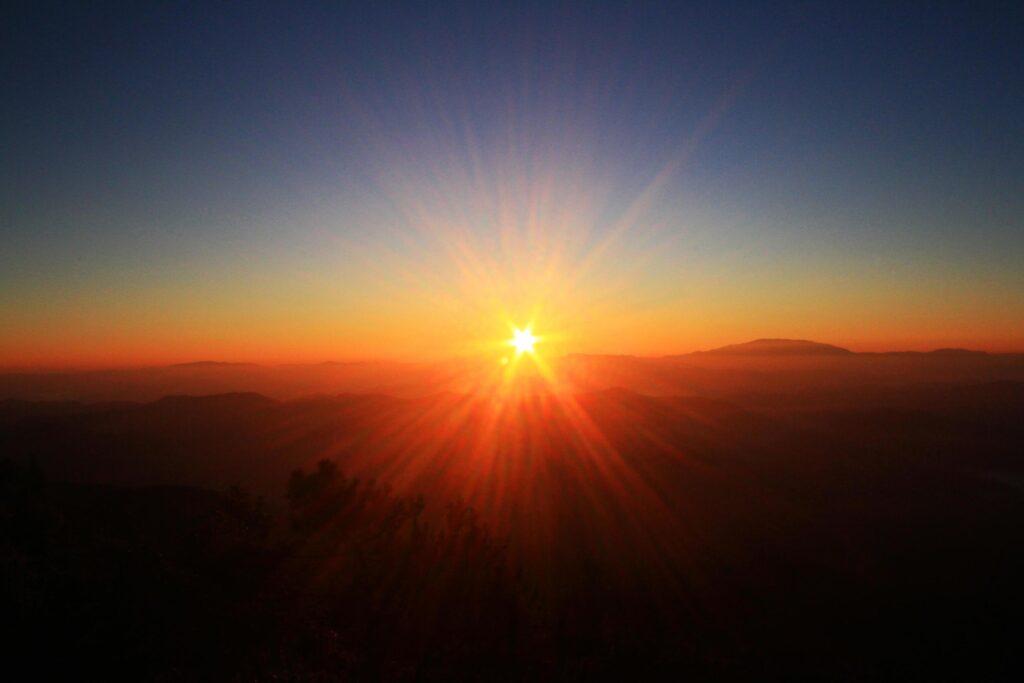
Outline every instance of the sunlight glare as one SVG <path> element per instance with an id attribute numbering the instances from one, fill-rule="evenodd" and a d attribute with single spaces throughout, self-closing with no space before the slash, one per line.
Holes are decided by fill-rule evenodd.
<path id="1" fill-rule="evenodd" d="M 539 339 L 532 334 L 531 330 L 528 326 L 525 330 L 515 329 L 513 338 L 509 343 L 516 348 L 517 356 L 525 352 L 533 353 L 535 344 Z"/>

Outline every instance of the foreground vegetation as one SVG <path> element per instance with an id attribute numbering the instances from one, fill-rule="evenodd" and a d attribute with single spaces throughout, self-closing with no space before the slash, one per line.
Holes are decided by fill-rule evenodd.
<path id="1" fill-rule="evenodd" d="M 89 675 L 138 680 L 373 680 L 441 679 L 514 680 L 626 675 L 663 679 L 687 675 L 742 678 L 802 672 L 837 679 L 964 671 L 1009 675 L 1020 663 L 1007 625 L 1021 600 L 1011 568 L 1019 565 L 1020 552 L 1003 545 L 1004 566 L 981 569 L 968 560 L 948 567 L 929 567 L 930 557 L 897 559 L 898 572 L 859 566 L 845 579 L 813 566 L 763 556 L 716 569 L 729 574 L 730 593 L 705 574 L 711 563 L 658 568 L 643 556 L 615 562 L 621 548 L 568 560 L 581 546 L 569 535 L 558 537 L 557 567 L 514 554 L 515 538 L 494 538 L 471 508 L 455 500 L 431 507 L 423 499 L 392 495 L 385 485 L 344 477 L 330 460 L 292 474 L 287 484 L 287 508 L 277 509 L 237 488 L 221 493 L 190 487 L 122 488 L 54 483 L 32 468 L 4 461 L 0 467 L 0 567 L 11 665 L 45 679 L 77 679 Z M 554 571 L 570 577 L 569 589 L 546 580 Z M 621 568 L 633 563 L 637 572 L 623 576 Z"/>

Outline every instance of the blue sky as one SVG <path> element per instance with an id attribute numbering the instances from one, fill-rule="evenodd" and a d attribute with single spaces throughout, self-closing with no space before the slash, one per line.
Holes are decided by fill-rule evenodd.
<path id="1" fill-rule="evenodd" d="M 674 262 L 726 276 L 740 270 L 767 291 L 788 278 L 810 283 L 832 269 L 846 274 L 849 291 L 863 293 L 883 273 L 897 297 L 924 288 L 907 306 L 934 307 L 927 324 L 891 341 L 951 341 L 952 323 L 974 299 L 992 315 L 978 320 L 977 343 L 1013 345 L 1021 339 L 1024 175 L 1024 72 L 1021 9 L 997 4 L 725 3 L 454 3 L 258 3 L 212 8 L 203 3 L 33 4 L 4 18 L 2 76 L 7 94 L 0 124 L 0 306 L 24 339 L 61 327 L 68 293 L 101 320 L 113 318 L 110 305 L 143 306 L 143 291 L 170 309 L 187 305 L 190 282 L 223 291 L 223 278 L 247 274 L 336 272 L 340 287 L 360 288 L 438 273 L 445 283 L 461 277 L 448 256 L 452 233 L 437 226 L 465 222 L 458 234 L 483 261 L 514 271 L 538 267 L 522 250 L 554 247 L 564 252 L 559 265 L 571 271 L 606 242 L 615 244 L 606 279 L 625 279 L 618 298 L 657 308 L 671 293 L 717 280 L 679 281 Z M 944 312 L 940 284 L 952 278 L 968 290 Z M 672 343 L 684 349 L 712 336 L 680 330 Z M 509 247 L 504 220 L 526 241 L 520 251 Z M 856 321 L 820 328 L 852 339 Z M 809 307 L 844 308 L 839 292 Z M 223 307 L 252 305 L 227 296 Z"/>

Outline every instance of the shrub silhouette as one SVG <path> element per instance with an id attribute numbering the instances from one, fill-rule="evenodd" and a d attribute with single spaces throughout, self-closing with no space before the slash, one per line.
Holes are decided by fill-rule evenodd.
<path id="1" fill-rule="evenodd" d="M 693 566 L 673 564 L 669 581 L 650 557 L 625 555 L 605 528 L 601 547 L 580 541 L 572 524 L 556 531 L 556 556 L 521 570 L 513 559 L 516 538 L 497 538 L 465 502 L 396 495 L 385 483 L 348 477 L 330 460 L 290 474 L 284 482 L 287 505 L 277 507 L 237 486 L 221 492 L 185 487 L 120 488 L 66 484 L 47 480 L 38 470 L 0 460 L 0 618 L 5 628 L 9 671 L 27 670 L 39 679 L 68 680 L 92 676 L 137 680 L 516 680 L 597 678 L 756 678 L 799 669 L 834 679 L 870 679 L 907 651 L 924 652 L 933 642 L 963 652 L 962 631 L 947 632 L 951 615 L 994 636 L 991 641 L 977 639 L 973 669 L 1010 670 L 1014 661 L 984 660 L 984 652 L 1012 650 L 993 605 L 1012 613 L 1020 550 L 1003 544 L 1018 517 L 1008 516 L 1001 533 L 970 547 L 985 557 L 1008 556 L 1004 580 L 993 563 L 979 569 L 972 554 L 953 566 L 952 581 L 985 575 L 989 582 L 941 584 L 934 556 L 898 564 L 898 571 L 837 575 L 799 559 L 815 550 L 788 535 L 796 550 L 771 558 L 755 546 L 749 555 L 724 556 L 718 548 L 702 548 Z M 530 576 L 539 567 L 564 579 L 554 589 Z M 731 527 L 725 516 L 712 529 L 721 539 Z M 949 586 L 940 602 L 934 586 Z M 753 547 L 742 535 L 736 548 Z"/>
<path id="2" fill-rule="evenodd" d="M 424 498 L 395 497 L 386 485 L 346 477 L 325 460 L 310 474 L 297 469 L 289 478 L 288 494 L 292 535 L 289 540 L 289 574 L 309 591 L 305 601 L 296 595 L 294 619 L 307 625 L 305 649 L 321 654 L 322 660 L 347 663 L 335 674 L 387 675 L 380 667 L 420 673 L 430 670 L 466 673 L 510 667 L 515 648 L 516 611 L 521 608 L 522 583 L 507 567 L 504 548 L 480 523 L 474 510 L 458 500 L 447 505 L 439 529 L 426 521 Z M 337 634 L 350 634 L 352 640 L 342 645 Z"/>

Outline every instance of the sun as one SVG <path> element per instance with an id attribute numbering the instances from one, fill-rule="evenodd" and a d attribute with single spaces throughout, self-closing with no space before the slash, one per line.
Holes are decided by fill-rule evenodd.
<path id="1" fill-rule="evenodd" d="M 517 328 L 514 329 L 514 338 L 508 343 L 515 347 L 517 355 L 524 353 L 533 353 L 535 344 L 539 340 L 533 334 L 528 326 L 524 331 Z"/>

